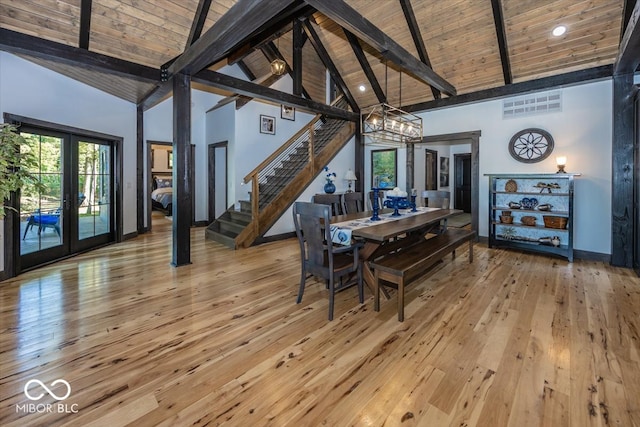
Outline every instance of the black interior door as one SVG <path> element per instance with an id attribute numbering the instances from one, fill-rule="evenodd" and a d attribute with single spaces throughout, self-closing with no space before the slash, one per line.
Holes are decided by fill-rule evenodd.
<path id="1" fill-rule="evenodd" d="M 634 246 L 633 262 L 634 268 L 637 274 L 640 276 L 640 91 L 636 90 L 635 107 L 635 136 L 634 153 L 635 157 L 634 164 L 634 211 Z"/>
<path id="2" fill-rule="evenodd" d="M 463 210 L 464 212 L 471 213 L 471 201 L 472 197 L 471 186 L 471 154 L 454 154 L 455 168 L 455 193 L 454 208 Z"/>

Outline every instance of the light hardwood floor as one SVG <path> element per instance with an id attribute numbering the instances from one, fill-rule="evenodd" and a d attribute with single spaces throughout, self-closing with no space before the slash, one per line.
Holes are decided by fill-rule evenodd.
<path id="1" fill-rule="evenodd" d="M 298 246 L 292 239 L 234 252 L 204 238 L 204 229 L 192 230 L 192 265 L 172 269 L 169 228 L 156 227 L 153 233 L 45 267 L 0 284 L 0 426 L 176 426 L 199 425 L 258 426 L 593 426 L 640 426 L 640 281 L 631 270 L 614 268 L 598 262 L 574 262 L 476 245 L 475 262 L 469 265 L 463 249 L 453 262 L 449 257 L 426 278 L 408 287 L 405 323 L 397 322 L 395 301 L 383 301 L 380 313 L 373 312 L 372 296 L 366 291 L 365 305 L 359 305 L 354 287 L 337 295 L 334 322 L 327 322 L 327 294 L 323 284 L 310 285 L 300 305 L 295 304 L 299 275 Z M 67 391 L 65 384 L 50 385 L 58 378 L 68 382 L 72 391 L 66 400 L 55 401 Z"/>

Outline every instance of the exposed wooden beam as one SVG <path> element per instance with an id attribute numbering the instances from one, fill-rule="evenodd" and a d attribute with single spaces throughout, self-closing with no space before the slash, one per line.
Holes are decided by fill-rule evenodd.
<path id="1" fill-rule="evenodd" d="M 294 2 L 294 0 L 272 0 L 268 1 L 258 0 L 239 0 L 208 30 L 179 56 L 167 69 L 167 78 L 174 74 L 182 72 L 193 75 L 213 63 L 220 61 L 230 52 L 245 43 L 248 38 L 280 13 Z"/>
<path id="2" fill-rule="evenodd" d="M 148 83 L 159 83 L 160 75 L 157 69 L 78 48 L 5 29 L 0 29 L 0 49 L 11 53 L 22 54 L 97 71 Z"/>
<path id="3" fill-rule="evenodd" d="M 634 244 L 634 170 L 637 170 L 638 165 L 634 165 L 634 127 L 635 113 L 634 104 L 635 98 L 633 73 L 613 75 L 613 119 L 612 152 L 611 240 L 611 265 L 632 268 L 633 264 Z"/>
<path id="4" fill-rule="evenodd" d="M 92 8 L 92 0 L 82 0 L 80 7 L 80 17 L 79 34 L 79 38 L 78 47 L 86 50 L 89 48 L 90 34 L 91 14 Z"/>
<path id="5" fill-rule="evenodd" d="M 226 90 L 242 95 L 277 103 L 290 105 L 312 114 L 323 114 L 327 116 L 344 120 L 355 121 L 359 121 L 359 115 L 355 113 L 318 102 L 266 87 L 230 76 L 209 70 L 204 70 L 192 77 L 192 81 Z"/>
<path id="6" fill-rule="evenodd" d="M 348 103 L 354 112 L 359 112 L 360 110 L 358 105 L 341 76 L 337 68 L 333 62 L 313 27 L 311 23 L 307 20 L 304 25 L 304 29 L 308 37 L 310 42 L 324 65 L 328 70 L 333 80 L 343 93 Z"/>
<path id="7" fill-rule="evenodd" d="M 640 64 L 640 0 L 635 5 L 630 17 L 623 37 L 620 46 L 614 69 L 614 75 L 617 75 L 635 72 Z"/>
<path id="8" fill-rule="evenodd" d="M 347 30 L 343 29 L 348 41 L 350 44 L 355 55 L 377 98 L 379 103 L 385 103 L 387 99 L 387 94 L 382 89 L 366 57 L 357 37 Z"/>
<path id="9" fill-rule="evenodd" d="M 505 84 L 509 84 L 513 83 L 512 75 L 509 56 L 502 10 L 501 1 L 499 0 L 491 0 L 494 22 L 497 38 L 503 74 L 504 82 Z"/>
<path id="10" fill-rule="evenodd" d="M 192 45 L 196 40 L 200 38 L 211 4 L 211 0 L 199 0 L 198 4 L 194 18 L 186 44 L 185 49 Z"/>
<path id="11" fill-rule="evenodd" d="M 612 77 L 613 65 L 604 65 L 597 67 L 543 78 L 535 80 L 517 83 L 466 94 L 459 95 L 452 97 L 404 106 L 403 110 L 416 113 L 418 112 L 464 104 L 511 96 L 563 86 L 568 86 L 588 81 L 608 78 Z"/>
<path id="12" fill-rule="evenodd" d="M 252 81 L 256 79 L 255 75 L 243 60 L 239 60 L 237 63 L 238 66 L 248 79 Z"/>
<path id="13" fill-rule="evenodd" d="M 430 68 L 412 55 L 396 42 L 342 0 L 304 0 L 308 3 L 343 27 L 354 33 L 357 37 L 376 49 L 384 58 L 395 64 L 403 71 L 449 95 L 456 95 L 455 87 L 437 74 Z"/>
<path id="14" fill-rule="evenodd" d="M 420 30 L 420 28 L 417 22 L 410 0 L 399 0 L 413 40 L 417 51 L 422 62 L 432 69 L 432 67 Z M 441 99 L 441 92 L 432 86 L 431 86 L 432 93 L 435 99 Z"/>
<path id="15" fill-rule="evenodd" d="M 190 229 L 192 221 L 192 205 L 193 191 L 190 173 L 193 167 L 193 159 L 191 155 L 191 85 L 190 76 L 180 73 L 172 78 L 173 88 L 173 181 L 172 207 L 173 211 L 172 228 L 173 243 L 172 248 L 172 265 L 177 267 L 190 264 Z"/>
<path id="16" fill-rule="evenodd" d="M 303 74 L 303 66 L 302 55 L 303 47 L 306 37 L 306 35 L 303 30 L 302 23 L 298 18 L 293 23 L 293 49 L 292 53 L 293 61 L 292 77 L 293 83 L 293 94 L 301 97 L 303 88 L 302 78 Z"/>
<path id="17" fill-rule="evenodd" d="M 621 23 L 620 38 L 621 42 L 623 37 L 626 31 L 628 24 L 631 18 L 632 13 L 636 3 L 636 0 L 624 0 L 623 9 L 623 15 L 622 13 L 623 18 Z"/>

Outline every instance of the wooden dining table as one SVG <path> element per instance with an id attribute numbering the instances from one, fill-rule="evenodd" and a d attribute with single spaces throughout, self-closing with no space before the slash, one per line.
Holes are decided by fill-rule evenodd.
<path id="1" fill-rule="evenodd" d="M 369 265 L 369 261 L 376 259 L 398 249 L 407 247 L 424 238 L 429 233 L 439 234 L 446 229 L 446 222 L 449 217 L 462 213 L 462 210 L 453 209 L 423 208 L 427 210 L 409 214 L 405 213 L 398 219 L 385 219 L 369 223 L 365 226 L 352 228 L 352 238 L 363 241 L 365 246 L 359 252 L 363 262 L 363 278 L 367 286 L 373 293 L 375 289 L 374 273 Z M 367 211 L 358 213 L 333 217 L 331 224 L 343 224 L 349 221 L 361 221 L 371 218 L 372 212 Z M 392 210 L 383 210 L 383 214 L 390 214 Z M 383 292 L 385 298 L 390 298 L 387 293 Z"/>

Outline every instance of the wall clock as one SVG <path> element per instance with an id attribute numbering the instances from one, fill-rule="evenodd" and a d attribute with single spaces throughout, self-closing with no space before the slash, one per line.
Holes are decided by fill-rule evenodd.
<path id="1" fill-rule="evenodd" d="M 512 157 L 517 160 L 524 163 L 534 163 L 539 162 L 547 158 L 553 150 L 554 146 L 554 142 L 552 136 L 546 130 L 535 128 L 529 128 L 517 132 L 511 139 L 509 143 L 509 151 Z"/>

